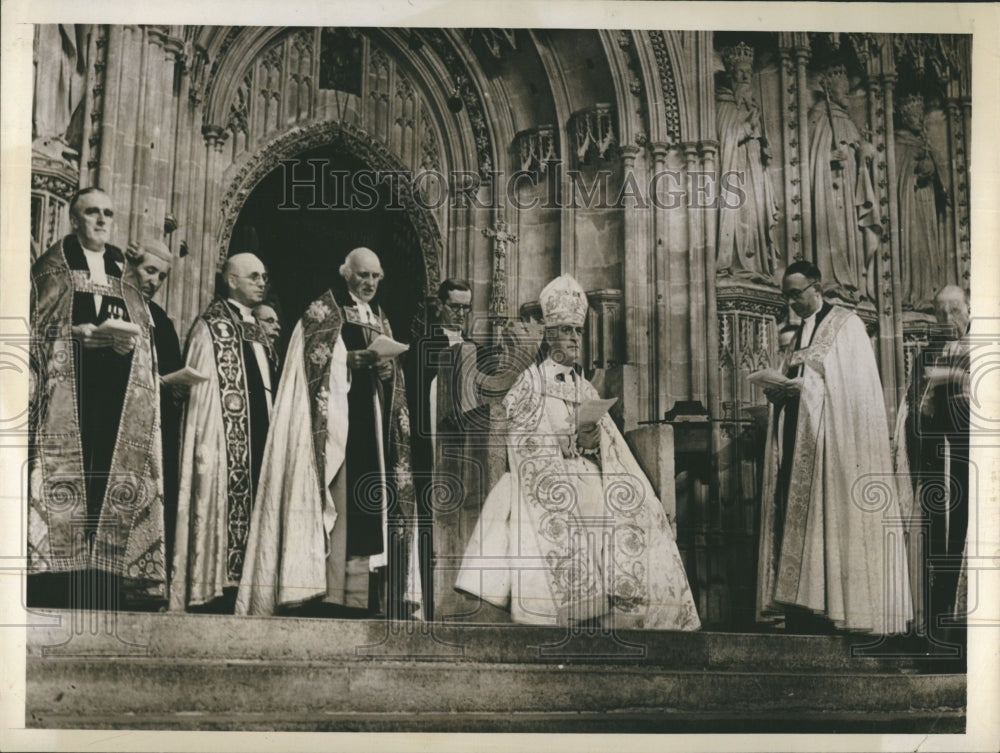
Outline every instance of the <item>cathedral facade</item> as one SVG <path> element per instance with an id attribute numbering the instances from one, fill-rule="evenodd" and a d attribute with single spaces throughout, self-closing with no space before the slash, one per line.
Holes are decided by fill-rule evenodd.
<path id="1" fill-rule="evenodd" d="M 379 252 L 386 274 L 382 298 L 395 332 L 416 337 L 423 331 L 429 299 L 445 277 L 465 278 L 472 284 L 475 339 L 488 342 L 506 320 L 537 315 L 541 287 L 561 273 L 573 274 L 589 294 L 585 368 L 603 372 L 606 394 L 620 398 L 614 414 L 653 477 L 665 446 L 672 456 L 658 482 L 676 484 L 678 539 L 704 625 L 730 630 L 753 625 L 761 428 L 754 418 L 765 397 L 746 377 L 777 362 L 778 330 L 791 317 L 779 289 L 781 269 L 797 259 L 813 260 L 823 272 L 826 297 L 854 309 L 867 325 L 881 374 L 891 431 L 906 400 L 913 360 L 933 330 L 932 297 L 946 283 L 969 287 L 971 36 L 951 35 L 623 30 L 70 25 L 36 25 L 31 202 L 33 256 L 68 232 L 67 200 L 78 187 L 99 186 L 112 197 L 118 216 L 118 246 L 153 238 L 169 245 L 177 261 L 158 299 L 183 336 L 214 296 L 217 271 L 231 253 L 251 251 L 269 267 L 273 298 L 289 328 L 330 281 L 348 250 L 365 245 Z M 661 427 L 674 425 L 667 445 Z"/>

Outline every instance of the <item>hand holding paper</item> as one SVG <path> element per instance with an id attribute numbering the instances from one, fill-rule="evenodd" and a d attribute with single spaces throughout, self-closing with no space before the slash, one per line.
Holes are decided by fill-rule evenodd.
<path id="1" fill-rule="evenodd" d="M 577 412 L 577 426 L 583 426 L 596 423 L 617 401 L 617 398 L 610 398 L 608 399 L 586 400 L 581 403 Z"/>
<path id="2" fill-rule="evenodd" d="M 135 345 L 135 337 L 141 333 L 141 328 L 132 322 L 116 319 L 108 319 L 94 330 L 94 334 L 98 336 L 110 337 L 112 341 L 111 348 L 120 355 L 124 355 L 132 351 Z"/>
<path id="3" fill-rule="evenodd" d="M 384 335 L 379 335 L 368 347 L 369 350 L 373 351 L 379 355 L 380 359 L 395 357 L 407 351 L 409 346 Z"/>
<path id="4" fill-rule="evenodd" d="M 203 375 L 193 368 L 189 366 L 185 366 L 184 368 L 161 377 L 162 384 L 171 386 L 178 385 L 191 386 L 206 381 L 208 377 Z"/>

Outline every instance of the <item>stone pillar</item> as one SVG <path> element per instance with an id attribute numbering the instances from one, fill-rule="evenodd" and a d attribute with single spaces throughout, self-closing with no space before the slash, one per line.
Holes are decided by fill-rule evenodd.
<path id="1" fill-rule="evenodd" d="M 650 258 L 650 249 L 655 248 L 650 241 L 647 210 L 638 210 L 634 200 L 626 202 L 624 209 L 624 286 L 625 356 L 622 371 L 624 383 L 622 412 L 625 430 L 635 429 L 638 420 L 647 420 L 657 417 L 652 408 L 655 398 L 653 394 L 654 375 L 651 368 L 650 347 L 656 312 L 651 305 L 650 294 L 651 267 L 655 267 L 655 259 Z M 637 171 L 637 159 L 643 153 L 639 147 L 625 145 L 622 149 L 623 167 L 626 175 Z M 649 180 L 639 180 L 639 185 L 649 185 Z"/>
<path id="2" fill-rule="evenodd" d="M 706 274 L 704 219 L 707 210 L 689 207 L 687 213 L 688 243 L 689 327 L 689 349 L 690 399 L 698 400 L 707 405 L 707 365 L 706 360 L 707 340 L 705 335 L 706 323 L 704 319 L 705 306 Z M 688 179 L 688 204 L 704 200 L 694 190 L 697 186 L 695 179 L 700 183 L 701 166 L 697 142 L 687 142 L 683 145 Z"/>
<path id="3" fill-rule="evenodd" d="M 221 152 L 226 140 L 226 133 L 220 125 L 206 125 L 201 127 L 204 138 L 203 183 L 201 208 L 198 219 L 201 232 L 199 254 L 195 260 L 198 270 L 193 305 L 189 306 L 189 310 L 199 311 L 203 310 L 212 297 L 219 259 L 219 250 L 216 244 L 215 227 L 218 215 L 218 188 L 219 182 L 218 167 L 221 160 Z"/>
<path id="4" fill-rule="evenodd" d="M 166 36 L 162 29 L 155 27 L 147 27 L 140 57 L 138 103 L 138 119 L 134 141 L 135 147 L 134 166 L 131 178 L 132 192 L 129 240 L 137 242 L 146 236 L 160 238 L 162 231 L 162 218 L 154 233 L 155 221 L 152 210 L 155 194 L 155 150 L 159 148 L 160 121 L 162 114 L 160 71 L 163 61 L 163 46 Z"/>
<path id="5" fill-rule="evenodd" d="M 108 25 L 105 71 L 105 82 L 103 94 L 103 106 L 99 123 L 100 141 L 98 156 L 99 162 L 96 166 L 96 178 L 93 184 L 109 191 L 113 181 L 116 158 L 116 144 L 118 112 L 121 100 L 121 88 L 120 83 L 125 52 L 125 38 L 126 30 L 134 29 L 134 26 L 126 26 Z"/>
<path id="6" fill-rule="evenodd" d="M 705 237 L 703 264 L 705 298 L 704 299 L 704 335 L 706 347 L 705 356 L 707 375 L 707 406 L 712 417 L 721 416 L 722 399 L 720 387 L 721 383 L 719 369 L 719 347 L 715 265 L 718 227 L 717 211 L 702 211 Z M 703 173 L 709 176 L 717 175 L 716 161 L 718 149 L 718 143 L 714 141 L 703 141 L 699 146 Z M 705 198 L 710 206 L 714 206 L 718 198 L 715 181 L 710 181 L 708 194 Z"/>
<path id="7" fill-rule="evenodd" d="M 651 371 L 652 385 L 656 390 L 651 392 L 649 410 L 654 417 L 659 416 L 670 407 L 669 401 L 671 376 L 672 334 L 669 314 L 670 284 L 670 269 L 668 223 L 665 201 L 662 197 L 654 206 L 654 219 L 651 269 L 655 299 L 649 307 L 650 324 L 655 334 L 653 349 L 654 360 Z M 651 144 L 653 159 L 653 176 L 666 175 L 666 157 L 670 145 L 661 142 Z M 661 182 L 657 182 L 657 188 L 664 190 Z"/>
<path id="8" fill-rule="evenodd" d="M 676 538 L 677 532 L 677 509 L 675 493 L 675 453 L 673 427 L 666 424 L 642 426 L 626 432 L 625 436 L 641 467 L 661 501 Z"/>

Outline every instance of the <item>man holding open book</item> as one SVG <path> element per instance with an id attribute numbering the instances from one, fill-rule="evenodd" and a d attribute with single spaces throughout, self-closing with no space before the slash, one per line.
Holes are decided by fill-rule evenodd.
<path id="1" fill-rule="evenodd" d="M 757 606 L 759 619 L 768 620 L 784 614 L 790 632 L 827 632 L 837 629 L 882 634 L 903 632 L 912 613 L 895 476 L 890 451 L 884 399 L 871 343 L 861 319 L 850 311 L 823 301 L 820 270 L 810 262 L 798 261 L 786 268 L 782 283 L 783 296 L 800 319 L 793 350 L 783 363 L 784 373 L 765 372 L 751 375 L 751 381 L 763 386 L 772 407 L 765 453 Z"/>
<path id="2" fill-rule="evenodd" d="M 99 188 L 85 188 L 73 195 L 69 205 L 72 233 L 54 245 L 32 266 L 32 373 L 28 540 L 29 574 L 28 605 L 91 608 L 135 607 L 165 599 L 165 559 L 158 421 L 158 389 L 150 318 L 139 289 L 123 277 L 124 255 L 109 242 L 114 216 L 111 198 Z"/>
<path id="3" fill-rule="evenodd" d="M 416 511 L 410 461 L 410 421 L 399 357 L 408 347 L 394 340 L 386 315 L 374 299 L 384 274 L 377 254 L 363 246 L 350 251 L 340 269 L 347 290 L 326 292 L 310 305 L 292 333 L 261 473 L 260 485 L 250 529 L 246 565 L 236 605 L 237 614 L 270 614 L 281 608 L 296 607 L 302 615 L 365 616 L 384 612 L 395 617 L 407 617 L 420 603 L 419 574 L 415 555 Z"/>
<path id="4" fill-rule="evenodd" d="M 671 527 L 659 499 L 607 413 L 611 401 L 602 401 L 579 367 L 588 302 L 584 291 L 573 278 L 565 274 L 550 283 L 540 294 L 545 330 L 542 358 L 524 371 L 506 395 L 508 471 L 490 492 L 465 554 L 455 587 L 509 611 L 514 622 L 534 624 L 600 623 L 604 627 L 697 630 L 700 623 Z"/>

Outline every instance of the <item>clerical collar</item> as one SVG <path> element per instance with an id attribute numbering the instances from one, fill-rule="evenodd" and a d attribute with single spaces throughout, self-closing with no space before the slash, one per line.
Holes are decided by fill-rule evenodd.
<path id="1" fill-rule="evenodd" d="M 244 321 L 249 321 L 253 319 L 252 308 L 241 303 L 231 298 L 229 298 L 227 302 L 238 310 Z"/>
<path id="2" fill-rule="evenodd" d="M 462 343 L 464 340 L 461 330 L 457 328 L 441 325 L 441 329 L 449 341 L 449 345 L 454 345 Z"/>
<path id="3" fill-rule="evenodd" d="M 358 297 L 352 292 L 348 291 L 350 296 L 359 308 L 367 308 L 371 309 L 370 303 L 362 300 Z"/>
<path id="4" fill-rule="evenodd" d="M 547 357 L 542 363 L 542 369 L 546 378 L 558 378 L 561 374 L 565 380 L 567 375 L 571 375 L 575 376 L 575 371 L 574 367 L 556 363 L 551 357 Z"/>

